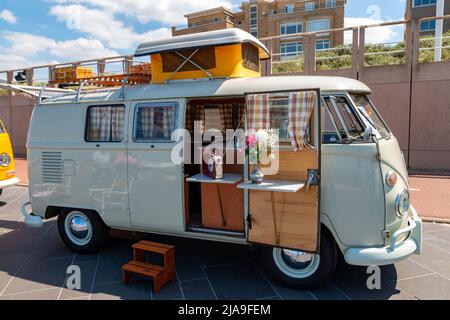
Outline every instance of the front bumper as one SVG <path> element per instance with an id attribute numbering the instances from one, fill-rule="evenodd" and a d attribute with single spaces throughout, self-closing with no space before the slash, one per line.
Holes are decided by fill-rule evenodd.
<path id="1" fill-rule="evenodd" d="M 344 256 L 346 262 L 351 265 L 364 266 L 380 266 L 393 264 L 405 259 L 412 254 L 421 254 L 422 250 L 422 220 L 418 216 L 416 210 L 411 205 L 411 212 L 408 227 L 400 229 L 393 234 L 390 241 L 390 245 L 385 247 L 359 248 L 350 248 L 345 251 Z M 397 244 L 397 238 L 409 232 L 407 239 Z"/>
<path id="2" fill-rule="evenodd" d="M 5 180 L 0 181 L 0 189 L 1 189 L 13 186 L 18 184 L 20 181 L 17 177 L 13 177 Z"/>

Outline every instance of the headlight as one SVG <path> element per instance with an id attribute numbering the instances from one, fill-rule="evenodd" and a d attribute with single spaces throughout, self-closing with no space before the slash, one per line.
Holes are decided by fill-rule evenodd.
<path id="1" fill-rule="evenodd" d="M 398 179 L 398 175 L 393 171 L 388 171 L 387 175 L 386 176 L 386 182 L 390 187 L 394 187 L 396 184 Z"/>
<path id="2" fill-rule="evenodd" d="M 408 191 L 407 190 L 403 190 L 397 195 L 396 202 L 396 213 L 399 218 L 403 218 L 408 212 L 410 207 L 410 195 Z"/>
<path id="3" fill-rule="evenodd" d="M 8 167 L 11 161 L 11 159 L 8 154 L 4 153 L 0 155 L 0 166 L 4 167 Z"/>

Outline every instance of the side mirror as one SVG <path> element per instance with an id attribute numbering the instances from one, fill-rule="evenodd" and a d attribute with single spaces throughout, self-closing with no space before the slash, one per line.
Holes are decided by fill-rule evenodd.
<path id="1" fill-rule="evenodd" d="M 371 126 L 367 126 L 364 132 L 364 134 L 363 138 L 364 142 L 368 143 L 373 142 L 373 138 L 372 140 L 373 134 L 373 130 Z"/>

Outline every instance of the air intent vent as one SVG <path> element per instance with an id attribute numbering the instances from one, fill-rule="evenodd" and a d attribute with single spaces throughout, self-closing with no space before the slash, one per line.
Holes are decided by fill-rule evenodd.
<path id="1" fill-rule="evenodd" d="M 61 152 L 42 152 L 42 181 L 46 183 L 62 183 L 62 156 Z"/>

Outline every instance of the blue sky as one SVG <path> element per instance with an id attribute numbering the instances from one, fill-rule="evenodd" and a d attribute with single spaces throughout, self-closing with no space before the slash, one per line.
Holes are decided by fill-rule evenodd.
<path id="1" fill-rule="evenodd" d="M 183 14 L 222 5 L 236 9 L 242 1 L 230 0 L 81 0 L 0 0 L 0 70 L 50 63 L 55 63 L 120 54 L 132 53 L 138 42 L 170 35 L 171 26 L 184 24 Z M 370 24 L 385 21 L 403 19 L 406 0 L 349 0 L 346 9 L 346 25 Z M 391 29 L 377 32 L 373 32 L 368 36 L 384 41 L 389 41 L 399 38 L 402 33 Z"/>

